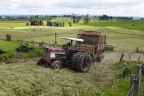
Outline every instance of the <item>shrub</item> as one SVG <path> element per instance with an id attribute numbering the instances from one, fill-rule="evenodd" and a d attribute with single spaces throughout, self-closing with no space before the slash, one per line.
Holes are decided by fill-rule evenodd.
<path id="1" fill-rule="evenodd" d="M 131 69 L 129 68 L 125 68 L 122 73 L 123 78 L 125 78 L 125 77 L 130 75 L 131 73 Z"/>
<path id="2" fill-rule="evenodd" d="M 0 62 L 7 61 L 8 61 L 14 58 L 16 56 L 12 53 L 11 52 L 4 54 L 0 55 Z"/>
<path id="3" fill-rule="evenodd" d="M 68 47 L 67 43 L 64 43 L 60 46 L 63 48 L 67 48 Z"/>
<path id="4" fill-rule="evenodd" d="M 43 55 L 43 50 L 39 48 L 34 48 L 36 49 L 32 50 L 28 53 L 27 52 L 27 57 L 33 58 L 34 57 L 38 57 Z"/>
<path id="5" fill-rule="evenodd" d="M 6 34 L 6 39 L 7 41 L 11 41 L 12 36 L 10 34 Z"/>
<path id="6" fill-rule="evenodd" d="M 113 45 L 106 45 L 105 47 L 105 51 L 113 51 L 114 49 Z"/>

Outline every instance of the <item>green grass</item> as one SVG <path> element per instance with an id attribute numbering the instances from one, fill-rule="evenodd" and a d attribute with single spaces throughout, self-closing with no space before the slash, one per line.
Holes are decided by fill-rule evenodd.
<path id="1" fill-rule="evenodd" d="M 5 54 L 1 54 L 0 57 L 0 62 L 17 62 L 18 60 L 23 58 L 24 59 L 36 58 L 37 56 L 37 58 L 43 55 L 43 49 L 30 45 L 27 47 L 34 47 L 34 50 L 33 50 L 29 52 L 17 52 L 16 49 L 20 46 L 20 42 L 5 41 L 0 41 L 0 46 L 1 44 L 0 49 L 1 49 L 7 52 Z M 25 45 L 24 42 L 23 45 Z"/>
<path id="2" fill-rule="evenodd" d="M 0 27 L 8 27 L 13 28 L 18 26 L 21 27 L 25 27 L 26 26 L 26 22 L 18 21 L 0 21 Z"/>
<path id="3" fill-rule="evenodd" d="M 103 96 L 118 96 L 116 95 L 122 96 L 126 96 L 129 90 L 128 91 L 130 82 L 129 78 L 125 78 L 123 79 L 118 79 L 109 84 L 105 90 L 105 92 Z"/>
<path id="4" fill-rule="evenodd" d="M 143 83 L 144 81 L 144 77 L 142 77 L 141 80 L 139 92 L 139 96 L 143 96 L 144 94 L 144 83 Z"/>
<path id="5" fill-rule="evenodd" d="M 130 83 L 130 74 L 134 74 L 135 70 L 134 69 L 136 64 L 139 64 L 136 62 L 132 62 L 122 61 L 124 62 L 117 63 L 111 66 L 112 70 L 114 70 L 114 73 L 115 75 L 112 81 L 106 86 L 105 91 L 103 96 L 118 96 L 116 95 L 122 96 L 126 96 L 128 94 Z M 129 72 L 127 71 L 127 73 L 124 72 L 126 68 L 127 69 L 129 70 Z M 127 65 L 126 67 L 124 64 L 125 62 Z M 143 93 L 142 91 L 141 95 Z"/>
<path id="6" fill-rule="evenodd" d="M 0 41 L 0 49 L 2 49 L 6 51 L 15 51 L 15 50 L 20 44 L 21 43 L 7 41 Z"/>
<path id="7" fill-rule="evenodd" d="M 93 19 L 91 23 L 87 24 L 84 25 L 99 27 L 111 27 L 109 28 L 114 27 L 127 29 L 136 30 L 144 31 L 144 26 L 143 28 L 144 24 L 143 20 L 101 20 Z M 131 24 L 134 24 L 134 26 L 131 26 Z"/>

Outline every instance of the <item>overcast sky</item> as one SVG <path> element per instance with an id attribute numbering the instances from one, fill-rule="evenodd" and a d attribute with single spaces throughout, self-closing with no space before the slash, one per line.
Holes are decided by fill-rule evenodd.
<path id="1" fill-rule="evenodd" d="M 0 0 L 0 14 L 8 14 L 15 15 L 13 14 L 31 15 L 39 15 L 60 14 L 73 14 L 71 13 L 80 14 L 87 14 L 87 13 L 91 15 L 101 15 L 105 14 L 111 16 L 133 16 L 144 17 L 144 0 Z"/>

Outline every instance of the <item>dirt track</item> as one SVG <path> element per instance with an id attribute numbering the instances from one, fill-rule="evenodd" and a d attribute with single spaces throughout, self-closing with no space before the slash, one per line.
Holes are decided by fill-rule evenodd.
<path id="1" fill-rule="evenodd" d="M 122 52 L 106 52 L 104 53 L 105 55 L 104 60 L 102 62 L 98 63 L 97 62 L 95 63 L 97 67 L 97 69 L 95 73 L 96 81 L 100 81 L 101 84 L 99 85 L 101 86 L 105 85 L 111 81 L 113 77 L 114 73 L 114 72 L 110 67 L 111 65 L 117 62 L 119 62 Z M 138 61 L 139 55 L 140 57 L 140 61 L 144 62 L 144 54 L 134 53 L 124 53 L 123 51 L 124 55 L 123 59 L 125 60 L 129 60 L 129 55 L 131 55 L 131 61 Z"/>
<path id="2" fill-rule="evenodd" d="M 122 52 L 105 52 L 105 57 L 102 63 L 111 64 L 112 63 L 119 62 Z M 124 52 L 123 51 L 124 55 L 123 59 L 126 60 L 130 60 L 129 57 L 131 56 L 131 61 L 138 61 L 139 56 L 140 57 L 140 61 L 143 61 L 144 63 L 144 54 L 136 53 L 130 53 Z"/>

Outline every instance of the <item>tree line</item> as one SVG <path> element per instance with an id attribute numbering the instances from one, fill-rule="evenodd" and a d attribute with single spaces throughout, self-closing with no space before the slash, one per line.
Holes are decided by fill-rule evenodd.
<path id="1" fill-rule="evenodd" d="M 101 15 L 103 16 L 95 16 L 97 17 L 101 20 L 111 20 L 115 19 L 124 20 L 132 20 L 134 18 L 132 17 L 124 17 L 120 16 L 116 17 L 105 15 Z"/>
<path id="2" fill-rule="evenodd" d="M 53 21 L 50 19 L 48 20 L 47 21 L 47 26 L 55 26 L 64 27 L 65 26 L 65 22 L 60 22 L 59 20 L 57 21 Z"/>
<path id="3" fill-rule="evenodd" d="M 26 26 L 43 26 L 44 24 L 42 20 L 34 20 L 32 19 L 28 22 L 26 22 Z M 50 26 L 55 26 L 64 27 L 65 25 L 65 23 L 63 22 L 55 21 L 51 21 L 51 19 L 49 19 L 48 21 L 47 19 L 47 24 L 45 25 Z"/>
<path id="4" fill-rule="evenodd" d="M 26 26 L 30 25 L 31 26 L 43 26 L 43 21 L 41 20 L 35 20 L 31 19 L 29 23 L 28 21 L 26 24 Z"/>

